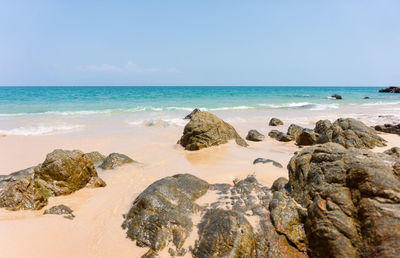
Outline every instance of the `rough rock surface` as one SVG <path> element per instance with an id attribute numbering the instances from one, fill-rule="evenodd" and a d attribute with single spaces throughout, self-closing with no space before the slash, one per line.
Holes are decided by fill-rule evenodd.
<path id="1" fill-rule="evenodd" d="M 94 165 L 97 166 L 101 164 L 102 164 L 106 157 L 106 156 L 96 151 L 93 152 L 87 153 L 85 153 L 87 157 L 88 155 L 89 159 L 91 159 Z"/>
<path id="2" fill-rule="evenodd" d="M 285 142 L 289 142 L 293 140 L 292 136 L 286 134 L 277 130 L 271 130 L 268 134 L 268 136 L 275 139 L 279 141 Z"/>
<path id="3" fill-rule="evenodd" d="M 280 119 L 276 118 L 271 118 L 271 120 L 269 122 L 269 126 L 279 126 L 284 124 Z"/>
<path id="4" fill-rule="evenodd" d="M 341 145 L 333 143 L 329 143 L 306 148 L 292 158 L 288 166 L 290 182 L 290 195 L 308 211 L 305 220 L 305 229 L 312 256 L 317 257 L 400 257 L 400 246 L 398 242 L 400 238 L 400 165 L 398 159 L 388 155 L 355 148 L 346 149 Z"/>
<path id="5" fill-rule="evenodd" d="M 134 163 L 138 163 L 129 157 L 123 154 L 116 153 L 112 153 L 106 157 L 103 162 L 100 166 L 100 168 L 105 169 L 113 169 L 117 167 L 121 166 L 125 164 Z"/>
<path id="6" fill-rule="evenodd" d="M 375 128 L 374 126 L 375 130 L 387 133 L 395 134 L 400 135 L 400 124 L 395 125 L 391 124 L 385 124 L 383 125 L 376 125 Z"/>
<path id="7" fill-rule="evenodd" d="M 45 210 L 43 214 L 45 215 L 47 214 L 64 215 L 65 215 L 64 218 L 71 219 L 71 220 L 76 216 L 73 214 L 73 210 L 69 207 L 65 205 L 61 204 L 60 205 L 54 206 L 50 208 Z"/>
<path id="8" fill-rule="evenodd" d="M 0 177 L 0 207 L 4 207 L 11 210 L 28 209 L 40 209 L 47 204 L 48 197 L 69 194 L 86 186 L 91 181 L 103 182 L 102 187 L 106 184 L 98 177 L 92 161 L 82 152 L 76 150 L 72 151 L 56 150 L 48 154 L 44 162 L 36 167 L 29 168 L 24 170 L 13 173 L 7 176 Z"/>
<path id="9" fill-rule="evenodd" d="M 317 143 L 317 141 L 318 137 L 320 136 L 313 131 L 309 129 L 302 129 L 297 135 L 295 139 L 296 140 L 296 144 L 301 146 L 308 145 L 313 145 Z"/>
<path id="10" fill-rule="evenodd" d="M 332 124 L 327 120 L 321 120 L 317 122 L 314 131 L 320 135 L 318 139 L 318 143 L 334 142 L 338 143 L 347 148 L 355 147 L 356 148 L 370 148 L 386 146 L 384 139 L 377 135 L 374 129 L 367 126 L 360 121 L 350 118 L 339 118 Z"/>
<path id="11" fill-rule="evenodd" d="M 253 141 L 263 141 L 265 138 L 265 136 L 257 131 L 258 130 L 250 130 L 247 135 L 246 140 Z"/>
<path id="12" fill-rule="evenodd" d="M 384 89 L 380 89 L 379 92 L 388 93 L 400 93 L 400 87 L 398 87 L 392 86 Z"/>
<path id="13" fill-rule="evenodd" d="M 208 112 L 202 111 L 195 109 L 192 113 L 188 115 L 185 119 L 190 119 L 189 123 L 185 126 L 182 138 L 177 142 L 180 144 L 187 150 L 197 150 L 226 143 L 230 140 L 234 139 L 238 145 L 245 147 L 248 145 L 244 139 L 240 137 L 236 131 L 232 126 L 216 116 Z"/>
<path id="14" fill-rule="evenodd" d="M 127 229 L 127 236 L 133 240 L 136 240 L 136 245 L 149 248 L 148 255 L 156 253 L 162 249 L 171 241 L 177 250 L 181 249 L 183 243 L 192 230 L 193 224 L 190 218 L 194 211 L 198 208 L 194 201 L 206 193 L 209 186 L 208 183 L 194 176 L 187 174 L 179 174 L 171 177 L 167 177 L 157 181 L 152 184 L 143 192 L 137 197 L 128 213 L 126 215 L 122 228 Z"/>

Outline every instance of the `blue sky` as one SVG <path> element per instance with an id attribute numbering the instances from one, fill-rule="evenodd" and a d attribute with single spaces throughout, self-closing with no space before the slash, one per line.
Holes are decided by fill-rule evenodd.
<path id="1" fill-rule="evenodd" d="M 396 0 L 302 0 L 259 1 L 255 0 L 195 0 L 89 1 L 36 1 L 2 0 L 0 4 L 0 85 L 244 85 L 379 86 L 400 84 L 400 1 Z"/>

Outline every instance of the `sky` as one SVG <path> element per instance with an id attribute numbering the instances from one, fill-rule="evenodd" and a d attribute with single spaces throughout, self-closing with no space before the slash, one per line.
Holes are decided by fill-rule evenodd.
<path id="1" fill-rule="evenodd" d="M 106 1 L 0 0 L 0 86 L 36 85 L 53 86 L 79 86 L 128 85 L 137 86 L 158 85 L 196 86 L 200 85 L 233 86 L 381 86 L 400 85 L 400 0 L 394 0 L 224 0 L 154 0 Z"/>

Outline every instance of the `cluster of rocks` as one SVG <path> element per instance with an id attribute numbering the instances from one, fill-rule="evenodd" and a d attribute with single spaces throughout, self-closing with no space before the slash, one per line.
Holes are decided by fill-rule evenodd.
<path id="1" fill-rule="evenodd" d="M 67 195 L 85 187 L 103 187 L 107 184 L 98 176 L 95 165 L 99 165 L 102 169 L 111 169 L 123 164 L 135 162 L 124 154 L 113 153 L 106 157 L 98 152 L 84 153 L 76 149 L 72 151 L 57 149 L 47 155 L 43 163 L 36 166 L 12 173 L 11 175 L 0 176 L 0 206 L 12 210 L 30 209 L 39 210 L 48 204 L 48 198 L 54 196 Z"/>
<path id="2" fill-rule="evenodd" d="M 367 126 L 363 123 L 357 120 L 350 118 L 339 118 L 333 124 L 328 120 L 321 120 L 316 123 L 314 130 L 303 128 L 294 124 L 290 125 L 286 134 L 277 130 L 272 130 L 269 134 L 269 136 L 283 142 L 295 141 L 297 145 L 312 145 L 333 142 L 340 144 L 347 148 L 355 147 L 356 148 L 369 148 L 371 149 L 377 146 L 380 147 L 385 146 L 385 140 L 376 134 L 375 130 Z"/>
<path id="3" fill-rule="evenodd" d="M 307 148 L 296 154 L 288 163 L 289 179 L 281 178 L 277 179 L 270 188 L 260 185 L 253 175 L 232 184 L 210 184 L 192 175 L 180 174 L 156 181 L 137 197 L 125 218 L 123 228 L 127 229 L 127 235 L 139 246 L 149 248 L 144 257 L 155 257 L 167 247 L 171 255 L 183 255 L 190 251 L 193 257 L 378 257 L 398 257 L 400 253 L 400 201 L 400 161 L 397 150 L 391 150 L 391 154 L 373 152 L 363 149 L 347 148 L 335 143 L 325 143 Z M 201 217 L 197 223 L 192 219 L 197 216 Z M 205 203 L 200 202 L 201 197 L 205 200 L 212 200 Z"/>
<path id="4" fill-rule="evenodd" d="M 392 124 L 377 125 L 373 128 L 375 128 L 375 130 L 387 133 L 395 134 L 400 135 L 400 123 L 396 125 Z"/>
<path id="5" fill-rule="evenodd" d="M 248 146 L 247 142 L 242 138 L 239 135 L 236 131 L 233 126 L 224 121 L 213 114 L 205 111 L 201 111 L 198 109 L 196 109 L 189 114 L 185 119 L 191 119 L 184 128 L 183 136 L 181 138 L 178 142 L 178 144 L 182 145 L 185 149 L 190 151 L 197 150 L 226 143 L 230 140 L 234 139 L 238 145 L 245 147 Z"/>
<path id="6" fill-rule="evenodd" d="M 400 87 L 390 86 L 392 87 L 383 88 L 385 89 L 380 89 L 379 92 L 384 93 L 400 93 Z"/>

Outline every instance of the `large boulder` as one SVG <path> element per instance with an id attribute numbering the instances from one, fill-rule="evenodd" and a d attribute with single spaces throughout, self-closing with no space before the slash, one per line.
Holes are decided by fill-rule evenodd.
<path id="1" fill-rule="evenodd" d="M 86 153 L 85 153 L 88 158 L 91 159 L 94 165 L 97 166 L 101 164 L 102 164 L 106 157 L 106 156 L 96 151 L 92 151 L 94 152 Z"/>
<path id="2" fill-rule="evenodd" d="M 45 161 L 35 169 L 34 178 L 42 191 L 49 196 L 55 196 L 69 194 L 86 186 L 92 178 L 98 176 L 93 164 L 92 160 L 81 151 L 77 150 L 70 151 L 66 150 L 57 149 L 47 155 Z"/>
<path id="3" fill-rule="evenodd" d="M 191 217 L 197 207 L 194 201 L 206 193 L 209 186 L 208 183 L 194 176 L 187 174 L 179 174 L 171 177 L 164 178 L 153 183 L 140 194 L 133 203 L 129 211 L 126 215 L 122 227 L 127 230 L 127 235 L 130 239 L 135 240 L 138 246 L 149 248 L 148 254 L 156 253 L 161 250 L 170 242 L 179 250 L 193 228 Z"/>
<path id="4" fill-rule="evenodd" d="M 298 203 L 308 210 L 305 220 L 305 229 L 312 256 L 317 257 L 400 257 L 400 251 L 400 197 L 400 180 L 399 176 L 400 166 L 398 158 L 383 154 L 355 148 L 347 149 L 340 145 L 332 142 L 307 148 L 294 156 L 288 165 L 290 182 L 289 183 L 291 197 Z"/>
<path id="5" fill-rule="evenodd" d="M 392 86 L 391 87 L 383 88 L 385 89 L 380 89 L 379 92 L 384 93 L 400 93 L 400 87 Z"/>
<path id="6" fill-rule="evenodd" d="M 347 148 L 355 147 L 356 148 L 370 148 L 386 146 L 384 139 L 377 135 L 374 129 L 367 126 L 360 121 L 350 118 L 339 118 L 332 124 L 327 120 L 321 120 L 317 122 L 314 131 L 319 134 L 318 143 L 334 142 L 342 145 Z"/>
<path id="7" fill-rule="evenodd" d="M 37 166 L 13 173 L 9 175 L 0 177 L 0 207 L 4 207 L 11 210 L 30 209 L 37 210 L 47 205 L 48 197 L 69 194 L 84 187 L 89 183 L 95 181 L 95 186 L 105 186 L 105 182 L 99 178 L 91 160 L 82 152 L 76 150 L 72 151 L 56 150 L 48 154 L 44 162 Z"/>
<path id="8" fill-rule="evenodd" d="M 126 155 L 117 153 L 112 153 L 106 157 L 100 166 L 100 168 L 107 170 L 108 169 L 114 169 L 125 164 L 135 163 L 139 163 Z"/>
<path id="9" fill-rule="evenodd" d="M 295 141 L 296 139 L 296 144 L 301 146 L 308 145 L 313 145 L 317 143 L 318 135 L 312 130 L 308 129 L 304 129 L 296 136 Z"/>
<path id="10" fill-rule="evenodd" d="M 377 125 L 374 127 L 376 131 L 379 131 L 387 133 L 395 134 L 400 135 L 400 123 L 396 125 L 391 124 Z"/>
<path id="11" fill-rule="evenodd" d="M 234 127 L 224 121 L 213 114 L 203 111 L 198 110 L 200 109 L 196 109 L 185 118 L 190 119 L 189 123 L 185 126 L 182 138 L 177 142 L 181 145 L 187 150 L 197 150 L 226 143 L 230 140 L 234 139 L 238 145 L 245 147 L 248 145 L 245 140 L 240 137 L 234 128 Z"/>
<path id="12" fill-rule="evenodd" d="M 258 130 L 250 130 L 247 135 L 246 139 L 250 141 L 254 141 L 258 142 L 259 141 L 263 141 L 265 138 L 265 136 L 257 131 Z"/>

